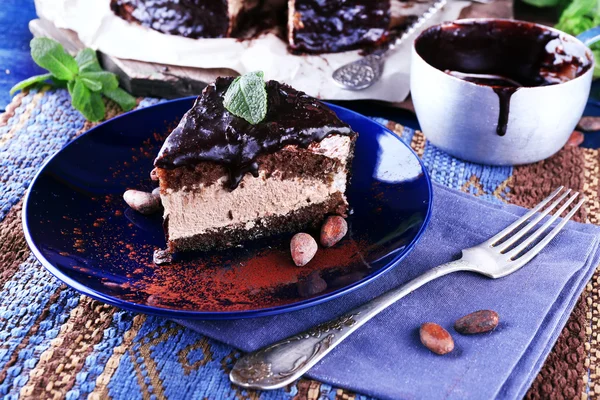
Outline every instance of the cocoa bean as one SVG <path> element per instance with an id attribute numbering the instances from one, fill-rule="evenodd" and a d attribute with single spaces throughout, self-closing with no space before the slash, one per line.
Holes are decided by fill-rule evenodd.
<path id="1" fill-rule="evenodd" d="M 160 210 L 161 204 L 160 200 L 160 196 L 151 193 L 135 190 L 127 190 L 123 196 L 124 201 L 133 209 L 138 212 L 145 215 L 154 213 Z"/>
<path id="2" fill-rule="evenodd" d="M 154 168 L 150 173 L 150 177 L 152 181 L 158 181 L 159 179 L 158 177 L 156 168 Z"/>
<path id="3" fill-rule="evenodd" d="M 306 233 L 298 233 L 292 237 L 290 245 L 290 249 L 292 258 L 295 264 L 300 267 L 305 265 L 312 260 L 318 250 L 318 246 L 316 242 L 313 237 Z"/>
<path id="4" fill-rule="evenodd" d="M 346 220 L 340 216 L 329 216 L 325 221 L 321 229 L 320 240 L 321 245 L 325 247 L 331 247 L 340 241 L 347 233 L 348 228 Z"/>
<path id="5" fill-rule="evenodd" d="M 439 325 L 431 322 L 428 322 L 421 325 L 420 332 L 420 339 L 423 345 L 433 352 L 439 355 L 443 355 L 451 352 L 454 348 L 454 342 L 452 337 L 449 332 Z"/>
<path id="6" fill-rule="evenodd" d="M 578 131 L 573 131 L 568 140 L 565 146 L 571 146 L 575 147 L 579 146 L 583 142 L 585 138 L 582 132 Z"/>
<path id="7" fill-rule="evenodd" d="M 298 292 L 301 297 L 311 297 L 319 293 L 324 292 L 327 288 L 327 284 L 321 277 L 318 271 L 315 271 L 310 274 L 304 279 L 298 282 Z"/>
<path id="8" fill-rule="evenodd" d="M 475 334 L 488 332 L 496 328 L 499 322 L 499 316 L 495 311 L 489 310 L 480 310 L 467 315 L 461 318 L 456 321 L 454 327 L 456 331 L 462 334 Z"/>
<path id="9" fill-rule="evenodd" d="M 600 130 L 600 117 L 592 116 L 584 116 L 586 117 L 582 117 L 577 126 L 577 128 L 587 132 Z"/>

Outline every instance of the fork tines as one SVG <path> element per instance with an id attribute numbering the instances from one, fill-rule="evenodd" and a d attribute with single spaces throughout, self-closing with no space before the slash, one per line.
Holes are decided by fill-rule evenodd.
<path id="1" fill-rule="evenodd" d="M 555 227 L 540 240 L 536 243 L 554 222 L 570 207 L 580 194 L 569 189 L 564 190 L 565 188 L 561 186 L 522 217 L 489 240 L 488 243 L 493 247 L 512 260 L 525 257 L 530 260 L 541 251 L 562 229 L 566 224 L 576 213 L 585 201 L 584 196 L 575 204 L 564 218 L 557 223 Z M 528 237 L 527 234 L 541 222 L 547 215 L 551 215 L 538 229 L 533 231 Z M 566 199 L 560 208 L 559 205 Z M 551 214 L 558 207 L 557 211 Z M 535 242 L 535 246 L 528 248 L 534 244 Z M 552 202 L 548 207 L 545 206 Z"/>

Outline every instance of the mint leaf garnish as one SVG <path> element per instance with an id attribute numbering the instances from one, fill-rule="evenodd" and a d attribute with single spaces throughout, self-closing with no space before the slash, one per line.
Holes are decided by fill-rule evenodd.
<path id="1" fill-rule="evenodd" d="M 33 86 L 39 83 L 47 81 L 53 77 L 53 75 L 49 73 L 45 74 L 31 77 L 25 80 L 18 83 L 10 89 L 10 95 L 14 94 L 15 91 L 21 90 L 25 88 Z"/>
<path id="2" fill-rule="evenodd" d="M 117 76 L 111 72 L 103 71 L 94 50 L 87 48 L 82 50 L 74 57 L 67 53 L 61 44 L 49 38 L 36 38 L 31 41 L 31 55 L 36 63 L 50 72 L 46 74 L 32 77 L 19 83 L 12 88 L 10 93 L 29 88 L 43 82 L 50 81 L 54 87 L 67 88 L 72 98 L 72 105 L 83 114 L 85 118 L 91 121 L 99 121 L 105 118 L 105 107 L 102 96 L 107 97 L 117 103 L 123 110 L 128 111 L 136 106 L 136 99 L 120 88 Z"/>
<path id="3" fill-rule="evenodd" d="M 99 84 L 101 88 L 94 91 L 104 90 L 109 91 L 115 89 L 119 87 L 118 80 L 115 74 L 109 72 L 103 71 L 98 71 L 96 72 L 84 72 L 79 75 L 82 79 L 93 81 Z M 95 90 L 94 89 L 88 86 L 91 90 Z"/>
<path id="4" fill-rule="evenodd" d="M 96 92 L 92 92 L 80 79 L 77 79 L 72 87 L 72 101 L 73 107 L 82 113 L 87 120 L 94 122 L 102 120 L 105 115 L 105 106 L 100 94 Z"/>
<path id="5" fill-rule="evenodd" d="M 135 98 L 121 88 L 117 88 L 113 90 L 103 91 L 103 94 L 115 102 L 125 111 L 129 111 L 135 107 L 137 103 Z"/>
<path id="6" fill-rule="evenodd" d="M 34 61 L 41 67 L 49 71 L 55 77 L 62 80 L 69 80 L 73 79 L 79 70 L 77 63 L 73 57 L 65 51 L 62 45 L 52 39 L 44 38 L 34 38 L 31 42 L 31 54 Z"/>
<path id="7" fill-rule="evenodd" d="M 98 91 L 102 90 L 102 84 L 98 81 L 80 76 L 79 79 L 87 88 L 94 92 L 98 92 Z"/>
<path id="8" fill-rule="evenodd" d="M 259 123 L 265 118 L 267 111 L 267 94 L 263 71 L 255 71 L 236 78 L 229 87 L 224 96 L 223 103 L 226 109 L 231 113 L 245 120 L 254 125 Z"/>
<path id="9" fill-rule="evenodd" d="M 102 69 L 97 58 L 95 51 L 89 48 L 87 48 L 80 51 L 75 58 L 76 61 L 79 67 L 79 73 L 88 72 L 93 72 L 102 71 Z"/>

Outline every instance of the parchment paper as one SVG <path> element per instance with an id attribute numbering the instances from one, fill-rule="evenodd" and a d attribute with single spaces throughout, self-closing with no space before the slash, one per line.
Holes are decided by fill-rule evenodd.
<path id="1" fill-rule="evenodd" d="M 206 39 L 193 39 L 164 34 L 121 19 L 113 14 L 109 6 L 111 0 L 35 0 L 38 17 L 51 21 L 58 28 L 70 29 L 78 33 L 80 40 L 87 46 L 118 58 L 197 68 L 230 68 L 241 74 L 256 70 L 265 71 L 265 77 L 287 83 L 315 97 L 336 100 L 373 99 L 395 102 L 403 101 L 409 93 L 410 51 L 412 43 L 410 39 L 401 44 L 387 59 L 383 75 L 380 81 L 370 88 L 360 91 L 349 91 L 339 88 L 331 78 L 332 72 L 341 65 L 360 58 L 359 51 L 320 55 L 293 55 L 289 53 L 285 42 L 271 32 L 245 42 L 230 38 Z M 470 2 L 466 1 L 450 0 L 444 8 L 426 22 L 422 29 L 444 21 L 454 20 Z M 431 3 L 416 3 L 411 6 L 402 8 L 401 13 L 405 15 L 421 15 Z"/>

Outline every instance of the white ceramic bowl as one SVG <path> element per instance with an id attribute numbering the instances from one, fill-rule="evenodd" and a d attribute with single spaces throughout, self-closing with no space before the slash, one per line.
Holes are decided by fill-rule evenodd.
<path id="1" fill-rule="evenodd" d="M 502 20 L 507 24 L 526 24 L 533 25 L 558 35 L 568 54 L 579 53 L 589 58 L 590 66 L 583 74 L 566 82 L 554 85 L 520 88 L 511 96 L 505 135 L 501 136 L 497 132 L 501 103 L 498 95 L 492 87 L 466 81 L 434 67 L 416 51 L 419 43 L 430 28 L 417 37 L 412 49 L 411 82 L 412 99 L 421 128 L 431 143 L 452 155 L 473 162 L 497 165 L 510 165 L 532 163 L 549 157 L 564 146 L 577 124 L 583 112 L 589 95 L 594 67 L 594 57 L 585 44 L 576 38 L 554 29 L 525 22 Z M 456 21 L 445 25 L 456 24 L 483 23 L 499 20 L 487 19 L 471 19 Z"/>

